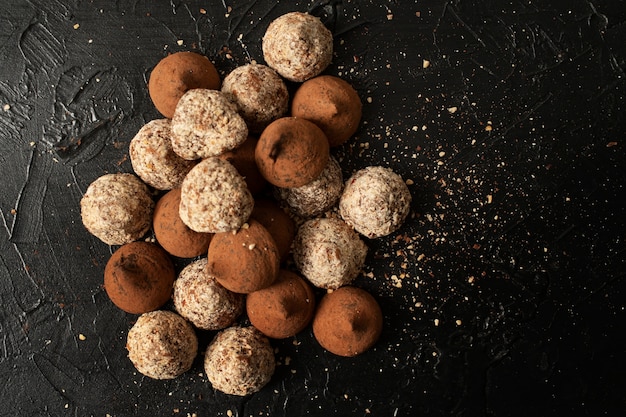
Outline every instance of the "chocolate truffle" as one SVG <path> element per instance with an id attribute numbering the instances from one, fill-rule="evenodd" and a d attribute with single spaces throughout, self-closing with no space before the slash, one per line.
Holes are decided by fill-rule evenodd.
<path id="1" fill-rule="evenodd" d="M 213 235 L 210 233 L 199 233 L 192 230 L 181 220 L 179 211 L 181 196 L 181 189 L 177 188 L 169 191 L 160 198 L 157 203 L 154 211 L 153 224 L 153 228 L 155 236 L 160 245 L 170 254 L 182 258 L 191 258 L 202 255 L 207 253 L 210 241 Z"/>
<path id="2" fill-rule="evenodd" d="M 345 286 L 323 296 L 314 317 L 312 325 L 314 336 L 321 346 L 332 353 L 341 356 L 350 357 L 358 355 L 367 350 L 375 344 L 381 334 L 383 323 L 382 313 L 380 307 L 374 297 L 363 289 L 349 286 Z"/>
<path id="3" fill-rule="evenodd" d="M 216 68 L 207 57 L 193 52 L 178 52 L 167 56 L 160 61 L 151 72 L 148 84 L 149 95 L 158 111 L 166 118 L 172 118 L 177 104 L 184 93 L 191 89 L 219 89 L 221 82 Z"/>
<path id="4" fill-rule="evenodd" d="M 180 273 L 174 283 L 173 298 L 175 308 L 179 314 L 198 328 L 204 330 L 219 330 L 230 326 L 243 311 L 244 303 L 244 296 L 230 291 L 221 286 L 214 277 L 208 274 L 206 269 L 207 259 L 202 258 L 187 265 Z"/>
<path id="5" fill-rule="evenodd" d="M 333 38 L 332 34 L 317 17 L 301 12 L 292 12 L 283 15 L 271 22 L 264 35 L 262 42 L 262 49 L 264 58 L 267 64 L 288 80 L 296 82 L 302 82 L 319 74 L 331 63 L 333 52 Z"/>
<path id="6" fill-rule="evenodd" d="M 327 165 L 318 178 L 307 184 L 300 187 L 286 188 L 276 188 L 276 193 L 279 200 L 284 201 L 292 212 L 301 217 L 308 218 L 317 216 L 322 214 L 334 207 L 341 195 L 343 184 L 343 178 L 341 168 L 335 158 L 331 156 L 328 161 Z"/>
<path id="7" fill-rule="evenodd" d="M 256 195 L 262 192 L 267 187 L 267 182 L 260 172 L 256 164 L 255 157 L 255 151 L 258 138 L 249 135 L 246 141 L 235 149 L 225 152 L 217 157 L 228 161 L 234 166 L 245 181 L 252 195 Z"/>
<path id="8" fill-rule="evenodd" d="M 238 293 L 248 293 L 262 289 L 272 284 L 276 278 L 280 267 L 280 256 L 274 240 L 269 232 L 257 220 L 251 219 L 240 230 L 231 232 L 216 233 L 213 238 L 208 251 L 208 273 L 214 276 L 220 284 L 231 291 Z"/>
<path id="9" fill-rule="evenodd" d="M 170 119 L 157 119 L 149 122 L 141 128 L 131 141 L 129 147 L 129 154 L 133 170 L 147 184 L 159 190 L 169 190 L 180 186 L 184 178 L 194 165 L 195 161 L 186 160 L 177 155 L 172 149 Z"/>
<path id="10" fill-rule="evenodd" d="M 154 206 L 154 202 L 148 188 L 139 178 L 132 174 L 121 173 L 103 175 L 90 184 L 80 202 L 82 222 L 88 231 L 108 245 L 122 245 L 139 239 L 146 234 L 151 225 Z"/>
<path id="11" fill-rule="evenodd" d="M 293 253 L 294 261 L 299 270 L 311 283 L 317 287 L 328 289 L 335 289 L 348 284 L 354 280 L 361 270 L 367 254 L 367 247 L 354 230 L 339 218 L 315 218 L 307 221 L 301 225 L 296 235 L 293 246 Z"/>
<path id="12" fill-rule="evenodd" d="M 254 200 L 243 178 L 229 162 L 218 158 L 207 158 L 195 166 L 186 177 L 181 188 L 181 199 L 179 207 L 179 213 L 182 220 L 189 228 L 197 232 L 214 233 L 236 230 L 246 222 L 253 208 Z"/>
<path id="13" fill-rule="evenodd" d="M 190 369 L 197 354 L 198 346 L 197 336 L 189 323 L 179 315 L 170 311 L 159 310 L 143 314 L 139 317 L 128 333 L 126 346 L 129 358 L 137 370 L 142 374 L 154 379 L 174 379 Z"/>
<path id="14" fill-rule="evenodd" d="M 305 119 L 290 117 L 285 117 L 272 122 L 262 133 L 257 144 L 255 155 L 256 162 L 260 172 L 271 184 L 280 187 L 299 187 L 309 183 L 319 177 L 327 164 L 329 156 L 329 145 L 325 135 L 315 124 Z"/>
<path id="15" fill-rule="evenodd" d="M 342 195 L 339 202 L 339 209 L 341 217 L 357 231 L 368 238 L 375 238 L 388 235 L 398 229 L 406 218 L 410 210 L 411 196 L 407 186 L 400 176 L 388 168 L 377 166 L 371 166 L 358 171 L 347 181 Z"/>
<path id="16" fill-rule="evenodd" d="M 268 339 L 255 328 L 251 327 L 230 327 L 218 333 L 209 345 L 205 353 L 204 368 L 207 376 L 214 389 L 232 395 L 245 396 L 259 391 L 270 381 L 275 369 L 275 359 L 273 351 Z"/>
<path id="17" fill-rule="evenodd" d="M 191 160 L 219 155 L 240 145 L 247 139 L 248 130 L 244 120 L 238 113 L 235 105 L 220 91 L 204 89 L 188 90 L 180 99 L 171 121 L 172 145 L 174 152 L 185 159 Z"/>
<path id="18" fill-rule="evenodd" d="M 246 295 L 246 308 L 248 317 L 252 325 L 268 337 L 278 339 L 294 336 L 301 331 L 311 322 L 315 309 L 315 300 L 313 290 L 307 282 L 296 274 L 287 270 L 281 270 L 275 282 L 270 286 Z"/>
<path id="19" fill-rule="evenodd" d="M 279 205 L 276 201 L 269 199 L 257 199 L 250 217 L 262 224 L 273 237 L 280 255 L 281 261 L 286 260 L 296 233 L 296 226 L 294 221 Z"/>
<path id="20" fill-rule="evenodd" d="M 246 122 L 250 132 L 259 133 L 271 122 L 285 115 L 289 109 L 289 93 L 283 80 L 272 68 L 259 64 L 248 64 L 236 68 L 224 78 L 221 90 L 236 104 L 240 114 Z"/>
<path id="21" fill-rule="evenodd" d="M 348 82 L 340 78 L 329 75 L 322 75 L 306 81 L 298 88 L 293 97 L 291 111 L 292 116 L 305 118 L 313 122 L 322 129 L 327 137 L 331 147 L 339 146 L 347 141 L 357 130 L 362 115 L 362 104 L 358 94 Z"/>
<path id="22" fill-rule="evenodd" d="M 119 308 L 131 314 L 139 314 L 155 310 L 165 304 L 171 297 L 173 283 L 176 275 L 173 264 L 167 253 L 157 245 L 143 241 L 138 241 L 126 244 L 117 249 L 110 258 L 105 267 L 104 274 L 104 288 L 111 301 Z"/>

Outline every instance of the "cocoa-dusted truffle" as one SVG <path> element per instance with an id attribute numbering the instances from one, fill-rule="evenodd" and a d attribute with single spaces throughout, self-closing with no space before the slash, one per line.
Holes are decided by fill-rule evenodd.
<path id="1" fill-rule="evenodd" d="M 341 194 L 343 187 L 343 178 L 341 168 L 335 158 L 331 156 L 328 161 L 327 165 L 318 178 L 307 184 L 300 187 L 288 188 L 277 188 L 276 191 L 277 196 L 280 200 L 285 202 L 291 211 L 298 216 L 306 218 L 314 217 L 322 214 L 335 206 Z"/>
<path id="2" fill-rule="evenodd" d="M 283 15 L 271 22 L 264 35 L 262 42 L 263 55 L 266 63 L 289 81 L 302 82 L 319 74 L 331 63 L 333 52 L 333 38 L 332 34 L 317 17 L 301 12 L 292 12 Z"/>
<path id="3" fill-rule="evenodd" d="M 358 171 L 347 181 L 342 195 L 339 202 L 339 209 L 341 217 L 363 235 L 369 238 L 375 238 L 388 235 L 398 229 L 406 218 L 410 210 L 411 195 L 407 186 L 400 176 L 390 169 L 379 166 L 371 166 Z"/>
<path id="4" fill-rule="evenodd" d="M 88 231 L 108 245 L 122 245 L 140 239 L 149 230 L 152 220 L 154 205 L 149 189 L 139 178 L 132 174 L 121 173 L 103 175 L 90 184 L 80 202 L 82 222 Z"/>
<path id="5" fill-rule="evenodd" d="M 195 161 L 186 160 L 177 155 L 172 149 L 170 119 L 157 119 L 149 122 L 141 128 L 131 141 L 129 147 L 129 154 L 133 170 L 147 184 L 159 190 L 169 190 L 180 186 L 184 178 L 194 165 Z"/>
<path id="6" fill-rule="evenodd" d="M 298 88 L 293 97 L 291 111 L 292 116 L 305 118 L 313 122 L 323 130 L 328 139 L 331 147 L 338 146 L 344 143 L 357 131 L 362 113 L 362 104 L 358 94 L 348 82 L 338 77 L 329 75 L 321 75 L 306 81 Z"/>
<path id="7" fill-rule="evenodd" d="M 280 256 L 274 240 L 269 232 L 257 220 L 251 219 L 242 228 L 236 231 L 215 234 L 209 247 L 208 254 L 208 273 L 214 276 L 222 286 L 234 292 L 241 293 L 248 293 L 262 289 L 272 284 L 278 274 L 280 263 Z"/>
<path id="8" fill-rule="evenodd" d="M 176 275 L 173 264 L 167 253 L 157 245 L 143 241 L 138 241 L 126 244 L 117 249 L 110 258 L 105 267 L 104 274 L 104 288 L 111 301 L 119 308 L 129 313 L 139 314 L 155 310 L 165 304 L 171 297 L 173 283 Z"/>
<path id="9" fill-rule="evenodd" d="M 180 99 L 171 121 L 172 145 L 174 152 L 185 159 L 191 160 L 219 155 L 240 145 L 247 139 L 248 131 L 246 124 L 242 117 L 238 114 L 236 106 L 220 91 L 204 89 L 188 90 Z"/>
<path id="10" fill-rule="evenodd" d="M 216 68 L 207 57 L 193 52 L 176 52 L 164 58 L 155 66 L 150 75 L 148 86 L 149 94 L 157 110 L 164 116 L 171 119 L 178 101 L 187 90 L 200 88 L 207 89 L 219 89 L 221 82 Z"/>
<path id="11" fill-rule="evenodd" d="M 207 376 L 214 389 L 232 395 L 245 396 L 259 391 L 270 381 L 275 369 L 275 359 L 273 350 L 268 339 L 252 326 L 247 327 L 232 327 L 225 329 L 218 333 L 209 345 L 205 353 L 204 368 Z"/>
<path id="12" fill-rule="evenodd" d="M 190 369 L 197 354 L 198 346 L 197 336 L 189 323 L 179 315 L 170 311 L 159 310 L 143 314 L 139 317 L 128 333 L 126 346 L 129 358 L 137 370 L 142 374 L 154 379 L 174 379 Z"/>
<path id="13" fill-rule="evenodd" d="M 324 295 L 320 302 L 312 324 L 314 336 L 322 347 L 334 354 L 349 357 L 359 355 L 374 345 L 382 332 L 383 321 L 381 309 L 374 297 L 365 290 L 350 286 L 346 286 Z"/>
<path id="14" fill-rule="evenodd" d="M 253 63 L 244 65 L 236 68 L 224 78 L 221 90 L 236 104 L 240 114 L 246 122 L 249 130 L 254 133 L 260 133 L 271 122 L 285 115 L 289 109 L 289 93 L 283 80 L 273 69 L 267 66 Z"/>
<path id="15" fill-rule="evenodd" d="M 262 192 L 267 187 L 267 182 L 260 172 L 256 164 L 255 157 L 255 151 L 258 140 L 259 139 L 250 135 L 243 144 L 232 150 L 225 152 L 217 157 L 228 161 L 234 166 L 245 181 L 252 195 L 256 195 Z"/>
<path id="16" fill-rule="evenodd" d="M 287 270 L 281 270 L 278 275 L 277 280 L 270 286 L 246 295 L 246 308 L 248 317 L 252 325 L 269 337 L 277 339 L 287 338 L 295 335 L 305 328 L 310 322 L 315 310 L 315 300 L 312 288 L 306 281 L 296 274 Z"/>
<path id="17" fill-rule="evenodd" d="M 153 221 L 153 228 L 155 236 L 160 245 L 169 253 L 177 257 L 186 258 L 191 258 L 206 254 L 212 235 L 211 233 L 201 233 L 193 231 L 181 220 L 179 211 L 181 196 L 181 189 L 177 188 L 167 192 L 158 201 L 155 207 Z"/>
<path id="18" fill-rule="evenodd" d="M 315 286 L 327 289 L 335 289 L 348 284 L 354 280 L 361 270 L 367 254 L 367 246 L 359 237 L 357 233 L 342 220 L 338 218 L 315 218 L 307 221 L 301 225 L 296 235 L 293 246 L 293 255 L 295 263 L 302 274 Z"/>
<path id="19" fill-rule="evenodd" d="M 179 207 L 179 213 L 182 220 L 189 228 L 197 232 L 214 233 L 236 230 L 245 223 L 253 209 L 254 201 L 244 180 L 233 165 L 226 161 L 218 158 L 207 158 L 195 166 L 189 173 L 183 182 L 181 189 L 181 199 Z"/>
<path id="20" fill-rule="evenodd" d="M 180 315 L 188 320 L 199 329 L 208 330 L 219 330 L 230 326 L 243 311 L 244 303 L 244 296 L 230 291 L 221 286 L 214 277 L 208 274 L 206 269 L 207 259 L 202 258 L 187 265 L 180 273 L 174 283 L 173 299 L 175 308 Z"/>
<path id="21" fill-rule="evenodd" d="M 282 261 L 286 259 L 289 252 L 296 233 L 296 226 L 294 221 L 279 205 L 276 201 L 269 199 L 257 199 L 250 217 L 256 220 L 264 226 L 274 239 Z"/>
<path id="22" fill-rule="evenodd" d="M 329 155 L 329 145 L 326 137 L 319 127 L 306 119 L 291 117 L 285 117 L 272 122 L 262 133 L 257 144 L 255 155 L 256 162 L 260 172 L 271 184 L 280 187 L 299 187 L 309 183 L 319 177 L 321 173 L 327 164 Z"/>

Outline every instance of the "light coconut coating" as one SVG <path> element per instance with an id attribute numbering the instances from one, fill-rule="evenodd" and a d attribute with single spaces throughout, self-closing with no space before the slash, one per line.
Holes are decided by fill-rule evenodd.
<path id="1" fill-rule="evenodd" d="M 327 289 L 335 289 L 352 282 L 362 269 L 367 253 L 367 247 L 354 230 L 339 218 L 315 218 L 307 221 L 300 226 L 293 244 L 293 257 L 298 270 L 315 286 Z"/>
<path id="2" fill-rule="evenodd" d="M 259 391 L 270 381 L 275 369 L 275 359 L 273 351 L 268 339 L 253 327 L 230 327 L 218 333 L 208 347 L 205 355 L 204 366 L 207 377 L 215 389 L 230 395 L 245 396 Z"/>
<path id="3" fill-rule="evenodd" d="M 139 178 L 132 174 L 121 173 L 103 175 L 90 184 L 80 202 L 82 222 L 88 231 L 108 245 L 122 245 L 139 239 L 144 236 L 151 226 L 154 204 L 148 188 Z"/>
<path id="4" fill-rule="evenodd" d="M 185 159 L 191 160 L 219 155 L 238 146 L 244 142 L 248 135 L 248 130 L 244 119 L 238 114 L 236 105 L 232 102 L 220 91 L 205 89 L 194 89 L 188 91 L 180 98 L 171 121 L 172 145 L 174 152 Z"/>
<path id="5" fill-rule="evenodd" d="M 179 209 L 179 213 L 182 220 L 189 228 L 197 232 L 212 233 L 224 232 L 238 229 L 245 223 L 253 209 L 254 201 L 243 178 L 229 162 L 218 158 L 207 158 L 195 166 L 189 173 L 183 182 L 181 189 L 181 199 Z"/>
<path id="6" fill-rule="evenodd" d="M 230 326 L 243 311 L 245 296 L 231 292 L 218 283 L 215 277 L 208 274 L 206 269 L 207 259 L 202 258 L 187 265 L 180 273 L 174 284 L 173 301 L 176 309 L 180 315 L 188 320 L 199 329 L 208 330 L 219 330 Z"/>
<path id="7" fill-rule="evenodd" d="M 322 214 L 332 208 L 340 198 L 343 187 L 343 178 L 341 168 L 335 158 L 331 156 L 326 167 L 317 179 L 303 186 L 290 188 L 276 188 L 276 193 L 279 199 L 287 204 L 290 210 L 297 215 L 306 218 L 314 217 Z"/>
<path id="8" fill-rule="evenodd" d="M 270 23 L 263 38 L 262 47 L 264 58 L 267 64 L 288 80 L 296 82 L 302 82 L 321 73 L 331 63 L 333 52 L 333 39 L 332 34 L 317 17 L 301 12 L 290 12 L 279 17 Z"/>
<path id="9" fill-rule="evenodd" d="M 270 232 L 256 220 L 252 219 L 237 231 L 215 234 L 209 247 L 207 271 L 212 275 L 226 288 L 234 292 L 247 294 L 264 288 L 272 284 L 277 277 L 280 265 L 280 253 Z"/>
<path id="10" fill-rule="evenodd" d="M 259 133 L 271 122 L 285 115 L 289 108 L 289 93 L 283 80 L 272 68 L 259 64 L 248 64 L 236 68 L 226 76 L 223 82 L 221 91 L 227 95 L 237 106 L 238 110 L 247 124 L 249 131 L 253 133 Z"/>
<path id="11" fill-rule="evenodd" d="M 173 312 L 158 310 L 141 315 L 128 333 L 126 346 L 129 358 L 137 370 L 144 375 L 154 379 L 174 379 L 190 369 L 197 354 L 198 346 L 197 337 L 192 327 L 184 318 Z"/>
<path id="12" fill-rule="evenodd" d="M 377 166 L 371 166 L 358 171 L 347 181 L 342 195 L 339 202 L 339 209 L 341 217 L 357 231 L 368 238 L 375 238 L 385 236 L 399 229 L 410 211 L 411 195 L 407 186 L 400 176 L 389 168 Z"/>
<path id="13" fill-rule="evenodd" d="M 149 185 L 160 190 L 168 190 L 179 187 L 187 174 L 195 165 L 195 161 L 190 161 L 182 158 L 173 151 L 171 141 L 171 124 L 169 119 L 157 119 L 149 122 L 141 128 L 131 141 L 129 147 L 129 155 L 133 169 L 138 176 Z"/>
<path id="14" fill-rule="evenodd" d="M 374 345 L 382 332 L 383 322 L 382 312 L 375 298 L 363 289 L 350 286 L 344 286 L 335 291 L 325 294 L 320 302 L 312 324 L 314 336 L 321 346 L 327 350 L 337 355 L 349 357 L 359 355 Z"/>

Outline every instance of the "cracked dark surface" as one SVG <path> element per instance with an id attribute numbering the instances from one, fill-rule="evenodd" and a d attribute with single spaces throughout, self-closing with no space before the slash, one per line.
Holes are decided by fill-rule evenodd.
<path id="1" fill-rule="evenodd" d="M 623 333 L 626 311 L 625 131 L 626 10 L 622 1 L 462 1 L 377 2 L 361 0 L 301 2 L 172 0 L 168 2 L 88 0 L 19 0 L 0 4 L 0 217 L 0 377 L 0 415 L 74 416 L 229 415 L 241 416 L 332 415 L 412 416 L 623 415 L 626 409 L 626 349 Z M 136 373 L 124 347 L 127 332 L 136 318 L 113 307 L 101 286 L 103 269 L 113 250 L 83 230 L 78 203 L 89 183 L 106 172 L 131 172 L 127 144 L 143 124 L 159 116 L 149 101 L 146 84 L 151 68 L 170 51 L 195 50 L 212 58 L 222 75 L 252 59 L 262 62 L 261 37 L 272 18 L 296 9 L 319 15 L 335 36 L 335 58 L 326 73 L 340 76 L 353 84 L 363 101 L 363 122 L 355 137 L 332 153 L 339 158 L 345 177 L 367 165 L 389 166 L 409 181 L 414 201 L 410 218 L 397 234 L 370 242 L 366 271 L 354 283 L 369 290 L 381 303 L 386 327 L 376 348 L 354 359 L 338 358 L 318 347 L 309 328 L 293 339 L 273 342 L 279 363 L 275 377 L 262 392 L 242 399 L 216 393 L 207 382 L 199 356 L 190 372 L 172 381 L 153 381 Z M 211 335 L 201 336 L 201 351 Z"/>

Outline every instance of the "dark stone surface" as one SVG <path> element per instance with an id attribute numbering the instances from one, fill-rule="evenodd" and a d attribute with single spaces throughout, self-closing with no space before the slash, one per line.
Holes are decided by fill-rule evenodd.
<path id="1" fill-rule="evenodd" d="M 0 4 L 0 212 L 3 224 L 0 241 L 0 377 L 5 381 L 0 392 L 0 415 L 159 416 L 298 416 L 303 415 L 442 416 L 623 415 L 626 410 L 625 316 L 626 290 L 625 122 L 626 10 L 622 1 L 458 1 L 380 2 L 359 0 L 315 2 L 221 1 L 17 0 Z M 174 381 L 154 381 L 138 374 L 126 356 L 125 335 L 136 318 L 113 307 L 102 287 L 102 272 L 113 249 L 88 234 L 80 222 L 79 201 L 89 182 L 108 172 L 131 172 L 127 144 L 144 122 L 159 117 L 149 100 L 145 83 L 151 69 L 166 53 L 194 49 L 212 58 L 222 75 L 252 59 L 262 62 L 260 39 L 271 19 L 295 9 L 319 15 L 334 33 L 336 56 L 327 73 L 341 76 L 356 88 L 364 103 L 363 124 L 351 142 L 335 150 L 346 176 L 365 165 L 388 165 L 409 181 L 414 200 L 411 217 L 397 234 L 371 242 L 365 274 L 355 282 L 379 299 L 386 323 L 377 347 L 354 359 L 338 358 L 318 347 L 309 328 L 293 339 L 273 342 L 280 364 L 272 381 L 262 392 L 243 399 L 213 391 L 198 359 L 192 370 Z M 212 335 L 200 334 L 202 349 Z"/>

